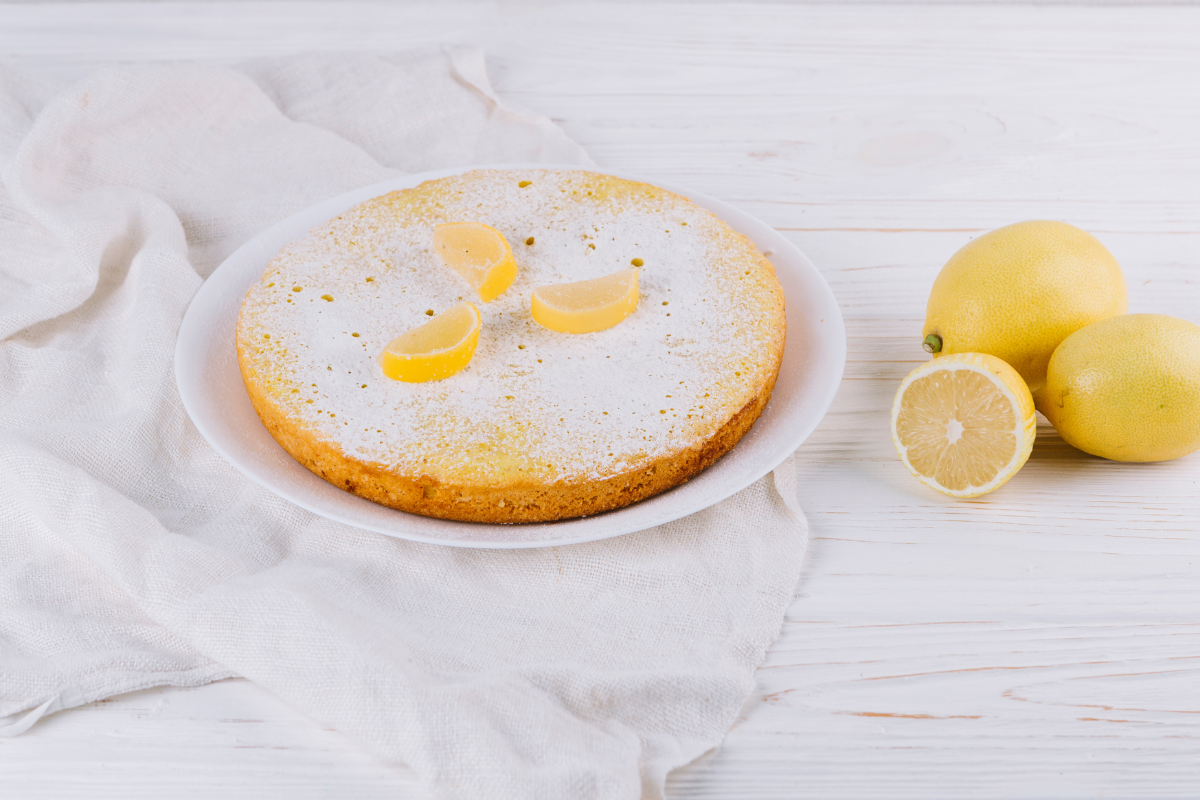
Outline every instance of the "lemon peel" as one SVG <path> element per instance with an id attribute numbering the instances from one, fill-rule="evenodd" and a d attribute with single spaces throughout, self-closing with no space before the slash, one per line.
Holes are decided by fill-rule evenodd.
<path id="1" fill-rule="evenodd" d="M 1159 314 L 1131 314 L 1103 320 L 1072 333 L 1056 349 L 1049 364 L 1045 389 L 1037 397 L 1038 405 L 1066 442 L 1085 452 L 1112 460 L 1131 462 L 1166 461 L 1200 450 L 1200 326 L 1186 320 Z"/>
<path id="2" fill-rule="evenodd" d="M 926 320 L 921 335 L 924 349 L 941 357 L 954 353 L 975 352 L 990 354 L 1013 366 L 1035 394 L 1044 382 L 1047 366 L 1054 349 L 1071 333 L 1093 322 L 1127 312 L 1128 300 L 1125 280 L 1119 263 L 1097 238 L 1078 228 L 1058 221 L 1035 220 L 1012 224 L 979 236 L 954 253 L 936 277 L 928 299 Z"/>

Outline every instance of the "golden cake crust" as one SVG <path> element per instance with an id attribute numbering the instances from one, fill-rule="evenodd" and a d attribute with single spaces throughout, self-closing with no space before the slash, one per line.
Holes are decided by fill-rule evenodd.
<path id="1" fill-rule="evenodd" d="M 268 431 L 298 462 L 333 485 L 383 505 L 421 515 L 454 520 L 493 523 L 535 522 L 572 518 L 620 508 L 682 484 L 730 450 L 752 426 L 770 398 L 774 383 L 774 376 L 768 386 L 741 409 L 703 447 L 660 458 L 640 470 L 586 483 L 549 485 L 528 484 L 493 487 L 441 483 L 427 476 L 415 477 L 395 474 L 384 466 L 348 459 L 339 447 L 305 432 L 246 382 L 255 408 Z"/>
<path id="2" fill-rule="evenodd" d="M 548 521 L 592 514 L 628 505 L 684 482 L 730 450 L 757 419 L 772 394 L 784 347 L 783 295 L 770 264 L 748 240 L 693 203 L 656 187 L 581 171 L 488 170 L 442 179 L 364 203 L 284 249 L 246 296 L 239 320 L 236 350 L 249 397 L 266 429 L 297 461 L 332 484 L 383 505 L 431 517 L 493 523 Z M 422 310 L 443 310 L 459 297 L 477 302 L 489 334 L 464 373 L 433 384 L 404 384 L 381 377 L 373 358 L 389 339 L 427 318 Z M 529 320 L 528 294 L 532 286 L 594 277 L 628 266 L 631 253 L 645 262 L 640 309 L 611 331 L 576 335 L 548 332 Z M 469 218 L 497 226 L 511 242 L 522 273 L 506 294 L 486 306 L 432 257 L 428 246 L 433 224 Z"/>

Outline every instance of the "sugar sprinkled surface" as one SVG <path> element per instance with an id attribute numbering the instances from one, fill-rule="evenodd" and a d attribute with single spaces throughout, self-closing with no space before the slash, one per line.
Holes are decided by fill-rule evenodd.
<path id="1" fill-rule="evenodd" d="M 769 265 L 748 242 L 707 212 L 682 198 L 655 187 L 581 171 L 497 170 L 445 178 L 361 204 L 282 250 L 244 301 L 238 335 L 255 374 L 268 385 L 266 394 L 313 435 L 336 443 L 347 456 L 403 474 L 500 486 L 530 482 L 589 481 L 629 472 L 662 456 L 701 446 L 756 394 L 775 366 L 761 357 L 782 320 L 782 297 Z M 384 378 L 375 358 L 389 341 L 463 299 L 477 303 L 484 321 L 476 354 L 465 370 L 443 381 L 409 385 Z M 640 306 L 625 321 L 606 331 L 574 335 L 545 330 L 529 316 L 529 294 L 536 286 L 595 278 L 628 268 L 635 257 L 642 260 Z M 443 221 L 483 221 L 506 235 L 520 269 L 516 282 L 488 305 L 432 251 L 432 228 Z"/>

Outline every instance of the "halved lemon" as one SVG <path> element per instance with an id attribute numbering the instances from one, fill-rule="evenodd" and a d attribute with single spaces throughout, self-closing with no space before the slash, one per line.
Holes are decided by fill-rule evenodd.
<path id="1" fill-rule="evenodd" d="M 1012 367 L 996 357 L 977 353 L 963 353 L 939 357 L 911 372 L 903 381 L 894 400 L 891 418 L 892 439 L 902 462 L 923 483 L 941 492 L 958 497 L 975 497 L 996 489 L 1010 479 L 1027 461 L 1035 438 L 1036 424 L 1032 395 L 1024 381 Z"/>
<path id="2" fill-rule="evenodd" d="M 441 224 L 436 226 L 433 239 L 434 249 L 445 263 L 461 275 L 477 292 L 484 303 L 490 302 L 505 291 L 515 279 L 518 269 L 510 248 L 505 238 L 499 231 L 483 223 L 466 221 Z"/>
<path id="3" fill-rule="evenodd" d="M 378 360 L 385 376 L 395 380 L 407 382 L 423 382 L 444 379 L 462 370 L 471 360 L 477 347 L 481 326 L 481 315 L 475 305 L 469 302 L 462 302 L 396 338 L 380 354 Z"/>
<path id="4" fill-rule="evenodd" d="M 586 333 L 608 329 L 622 321 L 636 309 L 639 297 L 638 268 L 620 271 L 597 279 L 538 287 L 531 294 L 531 312 L 534 320 L 548 329 L 565 333 Z"/>

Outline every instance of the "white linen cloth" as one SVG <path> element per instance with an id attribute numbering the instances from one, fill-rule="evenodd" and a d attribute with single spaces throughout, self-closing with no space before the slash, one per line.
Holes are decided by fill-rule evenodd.
<path id="1" fill-rule="evenodd" d="M 471 550 L 406 542 L 340 525 L 301 510 L 253 484 L 218 457 L 193 428 L 177 396 L 173 372 L 174 336 L 192 295 L 223 258 L 263 227 L 316 201 L 403 173 L 471 163 L 538 160 L 590 164 L 583 151 L 549 121 L 506 106 L 489 88 L 479 50 L 456 49 L 378 56 L 308 56 L 221 68 L 182 64 L 110 68 L 69 87 L 50 86 L 0 67 L 0 658 L 0 726 L 19 734 L 42 714 L 154 685 L 191 686 L 233 675 L 245 676 L 387 760 L 406 763 L 445 798 L 660 798 L 666 773 L 717 745 L 754 687 L 754 670 L 778 632 L 798 578 L 808 530 L 794 498 L 790 464 L 714 508 L 658 528 L 597 543 L 513 551 Z"/>

